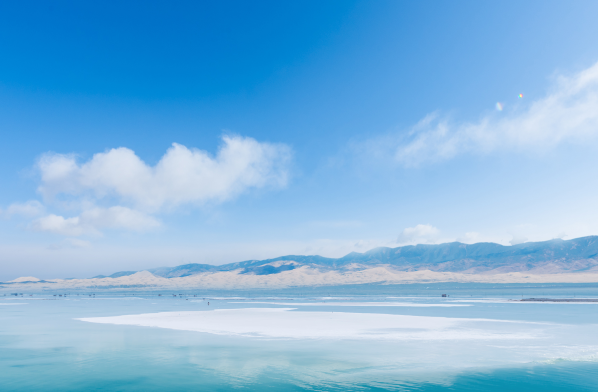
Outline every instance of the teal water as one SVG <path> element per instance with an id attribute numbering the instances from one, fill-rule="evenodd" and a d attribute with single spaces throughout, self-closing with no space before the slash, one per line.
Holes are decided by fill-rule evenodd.
<path id="1" fill-rule="evenodd" d="M 598 380 L 598 304 L 559 304 L 510 302 L 505 300 L 526 297 L 573 297 L 598 298 L 598 288 L 592 285 L 445 285 L 426 285 L 328 288 L 324 289 L 235 292 L 186 292 L 173 298 L 172 293 L 104 293 L 96 292 L 95 299 L 82 291 L 58 298 L 51 293 L 24 293 L 23 297 L 0 296 L 0 386 L 2 391 L 188 391 L 278 390 L 301 391 L 366 391 L 387 390 L 410 391 L 502 391 L 506 390 L 581 391 L 597 390 Z M 130 325 L 101 324 L 76 320 L 82 318 L 185 311 L 218 312 L 248 308 L 273 309 L 289 308 L 288 312 L 357 314 L 357 320 L 373 314 L 408 315 L 476 321 L 454 328 L 454 338 L 393 339 L 265 337 L 241 336 L 224 331 L 220 334 Z M 471 332 L 480 333 L 487 329 L 489 334 L 471 340 Z M 442 291 L 449 291 L 450 298 L 439 298 Z M 467 306 L 436 307 L 428 305 L 463 305 Z M 376 306 L 391 303 L 396 306 Z"/>

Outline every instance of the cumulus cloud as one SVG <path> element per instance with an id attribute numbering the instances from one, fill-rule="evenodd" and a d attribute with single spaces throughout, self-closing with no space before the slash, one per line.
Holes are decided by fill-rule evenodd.
<path id="1" fill-rule="evenodd" d="M 408 134 L 399 140 L 394 139 L 392 156 L 405 167 L 452 158 L 461 153 L 486 153 L 500 149 L 521 150 L 544 148 L 550 148 L 564 141 L 579 141 L 598 135 L 598 63 L 571 77 L 558 76 L 553 87 L 547 95 L 533 102 L 523 110 L 506 110 L 486 115 L 476 122 L 466 123 L 455 123 L 434 113 L 427 116 L 412 128 Z M 385 138 L 384 142 L 373 142 L 367 147 L 371 150 L 373 145 L 379 150 L 388 150 L 389 141 Z"/>
<path id="2" fill-rule="evenodd" d="M 43 205 L 39 201 L 35 200 L 31 200 L 24 203 L 14 203 L 9 206 L 4 212 L 7 216 L 11 216 L 16 215 L 27 217 L 32 217 L 37 216 L 43 213 L 45 209 Z"/>
<path id="3" fill-rule="evenodd" d="M 427 224 L 419 224 L 414 227 L 409 227 L 404 229 L 399 236 L 396 243 L 403 244 L 433 243 L 435 243 L 438 239 L 440 232 L 437 228 L 431 225 Z"/>
<path id="4" fill-rule="evenodd" d="M 141 212 L 120 206 L 116 206 L 108 208 L 94 208 L 86 211 L 75 217 L 65 218 L 59 215 L 51 214 L 38 219 L 33 222 L 32 228 L 37 231 L 44 231 L 74 237 L 86 234 L 100 234 L 99 230 L 104 228 L 113 229 L 125 229 L 139 231 L 150 229 L 159 226 L 159 222 L 154 218 Z"/>
<path id="5" fill-rule="evenodd" d="M 45 197 L 52 197 L 59 194 L 76 195 L 89 195 L 95 198 L 117 197 L 142 209 L 155 211 L 165 207 L 172 207 L 188 203 L 200 204 L 208 202 L 222 202 L 230 199 L 251 188 L 282 187 L 286 185 L 288 180 L 288 170 L 291 154 L 290 148 L 282 144 L 261 143 L 251 138 L 236 136 L 223 136 L 223 144 L 215 156 L 211 156 L 208 152 L 196 149 L 190 149 L 182 145 L 174 143 L 155 166 L 150 166 L 140 159 L 132 150 L 123 147 L 96 154 L 87 162 L 80 164 L 74 155 L 50 154 L 43 155 L 38 163 L 42 183 L 38 189 Z M 70 227 L 71 223 L 60 223 L 58 218 L 47 218 L 64 227 Z"/>

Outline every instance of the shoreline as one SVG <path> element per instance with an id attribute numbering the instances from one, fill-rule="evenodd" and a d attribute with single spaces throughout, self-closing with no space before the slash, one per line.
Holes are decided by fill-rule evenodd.
<path id="1" fill-rule="evenodd" d="M 576 299 L 578 298 L 568 298 L 570 299 L 564 298 L 528 298 L 519 300 L 521 302 L 560 302 L 583 303 L 598 303 L 598 299 L 582 298 Z"/>
<path id="2" fill-rule="evenodd" d="M 325 271 L 304 267 L 269 275 L 240 274 L 241 270 L 211 273 L 203 273 L 186 277 L 166 278 L 156 276 L 147 271 L 143 271 L 127 276 L 115 278 L 66 279 L 50 279 L 34 281 L 30 278 L 26 281 L 16 279 L 10 282 L 0 283 L 0 292 L 35 290 L 40 291 L 72 289 L 133 290 L 210 289 L 232 290 L 241 289 L 281 289 L 288 288 L 378 284 L 383 285 L 405 284 L 464 283 L 513 284 L 526 283 L 530 284 L 553 283 L 598 283 L 598 273 L 579 273 L 535 274 L 528 272 L 517 272 L 493 274 L 471 274 L 448 272 L 439 272 L 427 270 L 406 272 L 380 266 L 358 271 L 341 272 L 335 271 Z"/>

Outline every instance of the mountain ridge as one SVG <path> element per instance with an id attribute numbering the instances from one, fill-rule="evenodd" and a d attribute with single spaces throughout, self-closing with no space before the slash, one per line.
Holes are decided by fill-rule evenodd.
<path id="1" fill-rule="evenodd" d="M 317 255 L 289 255 L 263 260 L 250 260 L 219 265 L 193 263 L 170 267 L 162 267 L 144 270 L 158 276 L 166 278 L 186 277 L 208 272 L 217 272 L 241 270 L 239 274 L 271 275 L 303 266 L 307 266 L 321 270 L 347 270 L 364 269 L 385 264 L 398 271 L 413 271 L 426 270 L 444 272 L 479 273 L 497 273 L 531 271 L 542 273 L 553 273 L 591 271 L 598 270 L 598 236 L 588 236 L 569 240 L 556 239 L 538 242 L 529 242 L 508 246 L 487 242 L 468 244 L 458 242 L 410 245 L 393 248 L 387 247 L 378 247 L 362 253 L 352 252 L 340 258 L 329 258 Z M 141 271 L 121 271 L 108 276 L 118 277 L 131 275 Z M 98 274 L 97 278 L 106 276 Z"/>

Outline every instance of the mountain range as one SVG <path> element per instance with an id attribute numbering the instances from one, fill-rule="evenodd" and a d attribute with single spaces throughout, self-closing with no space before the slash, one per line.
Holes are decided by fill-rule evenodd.
<path id="1" fill-rule="evenodd" d="M 330 258 L 319 256 L 290 255 L 264 260 L 252 260 L 215 266 L 208 264 L 187 264 L 174 267 L 164 267 L 146 270 L 156 276 L 167 278 L 185 277 L 201 274 L 228 271 L 236 271 L 242 275 L 271 275 L 303 267 L 313 268 L 323 272 L 330 271 L 342 272 L 363 270 L 379 266 L 385 266 L 398 271 L 418 271 L 425 270 L 441 272 L 455 272 L 473 274 L 493 274 L 515 272 L 526 272 L 544 274 L 579 272 L 598 272 L 598 235 L 567 240 L 557 239 L 540 242 L 532 242 L 509 246 L 492 243 L 483 243 L 467 244 L 456 242 L 440 244 L 426 244 L 412 245 L 393 248 L 381 247 L 362 253 L 352 252 L 341 258 Z M 93 278 L 115 278 L 132 275 L 140 271 L 121 271 L 108 276 L 100 275 Z"/>

